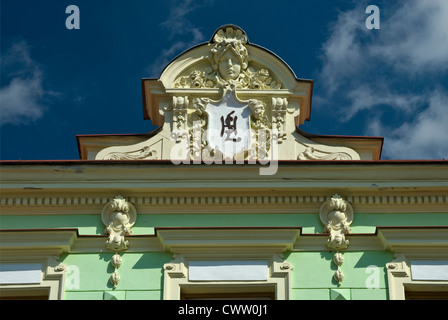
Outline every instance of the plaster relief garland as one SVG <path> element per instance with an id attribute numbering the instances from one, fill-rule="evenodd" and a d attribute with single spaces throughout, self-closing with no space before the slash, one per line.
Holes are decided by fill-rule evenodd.
<path id="1" fill-rule="evenodd" d="M 338 283 L 340 285 L 344 278 L 344 275 L 341 269 L 344 259 L 342 253 L 339 251 L 346 249 L 349 245 L 349 240 L 344 236 L 350 232 L 350 227 L 349 227 L 353 220 L 353 210 L 351 205 L 339 195 L 335 194 L 320 207 L 320 218 L 325 227 L 324 232 L 329 233 L 329 237 L 327 240 L 327 247 L 336 252 L 333 258 L 333 261 L 337 267 L 334 278 Z"/>
<path id="2" fill-rule="evenodd" d="M 109 236 L 108 240 L 106 242 L 106 247 L 115 252 L 114 256 L 112 258 L 111 263 L 114 268 L 114 271 L 110 278 L 110 281 L 116 289 L 116 287 L 120 281 L 120 277 L 117 270 L 122 265 L 122 258 L 118 252 L 128 250 L 129 241 L 124 237 L 131 235 L 131 230 L 136 221 L 136 210 L 133 205 L 121 196 L 117 196 L 106 204 L 103 208 L 101 216 L 103 224 L 106 226 L 105 230 L 105 234 Z"/>

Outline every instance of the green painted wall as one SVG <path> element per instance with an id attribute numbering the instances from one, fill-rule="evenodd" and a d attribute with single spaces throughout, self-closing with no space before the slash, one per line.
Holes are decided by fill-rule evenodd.
<path id="1" fill-rule="evenodd" d="M 341 269 L 344 274 L 344 279 L 340 285 L 334 280 L 333 275 L 337 268 L 332 261 L 334 252 L 292 252 L 287 255 L 287 261 L 293 264 L 292 287 L 292 295 L 293 299 L 322 300 L 343 300 L 388 299 L 387 292 L 387 280 L 385 264 L 394 258 L 393 253 L 384 251 L 348 252 L 343 253 L 344 259 Z"/>
<path id="2" fill-rule="evenodd" d="M 250 226 L 254 227 L 263 226 L 301 226 L 303 233 L 323 233 L 323 227 L 318 214 L 236 214 L 231 216 L 223 214 L 169 215 L 139 215 L 136 223 L 132 230 L 134 235 L 143 235 L 154 234 L 154 227 L 203 227 L 222 226 L 226 227 L 237 226 Z M 17 216 L 1 216 L 1 229 L 65 228 L 78 228 L 81 235 L 92 235 L 103 234 L 104 226 L 101 221 L 100 215 L 57 215 Z M 374 233 L 377 226 L 446 226 L 446 214 L 440 213 L 398 213 L 396 214 L 356 214 L 351 229 L 351 233 Z"/>
<path id="3" fill-rule="evenodd" d="M 345 276 L 341 285 L 336 284 L 333 277 L 336 267 L 332 260 L 334 252 L 324 251 L 322 252 L 290 252 L 285 258 L 293 264 L 292 285 L 292 299 L 301 299 L 337 300 L 344 299 L 388 299 L 388 294 L 385 264 L 394 259 L 393 253 L 384 251 L 344 252 L 344 262 L 341 268 Z M 118 271 L 122 279 L 115 290 L 108 280 L 114 270 L 110 264 L 112 253 L 66 254 L 61 257 L 61 262 L 68 266 L 65 299 L 131 299 L 163 299 L 163 265 L 173 259 L 170 253 L 148 253 L 122 253 L 123 263 Z M 231 216 L 222 214 L 173 215 L 139 215 L 132 235 L 144 235 L 153 234 L 156 227 L 263 226 L 301 226 L 303 233 L 320 233 L 324 230 L 317 214 L 236 214 Z M 94 235 L 103 234 L 104 228 L 99 215 L 74 215 L 18 216 L 1 216 L 1 229 L 67 228 L 78 228 L 81 235 Z M 353 233 L 374 233 L 377 226 L 446 226 L 446 214 L 436 213 L 414 213 L 377 214 L 357 213 L 351 228 Z"/>
<path id="4" fill-rule="evenodd" d="M 365 252 L 344 252 L 344 262 L 342 267 L 345 277 L 341 285 L 337 284 L 333 277 L 336 267 L 332 261 L 333 252 L 291 252 L 286 255 L 286 260 L 293 264 L 292 283 L 292 298 L 299 300 L 357 300 L 388 299 L 385 264 L 393 259 L 393 253 L 382 251 L 369 251 Z M 108 279 L 114 270 L 110 263 L 113 253 L 105 253 L 95 254 L 67 254 L 61 257 L 61 262 L 68 266 L 65 299 L 70 300 L 80 299 L 86 300 L 121 299 L 134 300 L 145 299 L 156 300 L 163 299 L 163 265 L 173 259 L 172 255 L 167 253 L 122 253 L 123 262 L 118 271 L 122 279 L 115 290 Z"/>
<path id="5" fill-rule="evenodd" d="M 163 277 L 163 265 L 172 260 L 172 255 L 168 253 L 122 253 L 122 264 L 118 269 L 121 279 L 115 290 L 109 279 L 114 270 L 110 262 L 112 257 L 113 253 L 103 253 L 97 254 L 93 253 L 91 254 L 66 254 L 61 257 L 61 262 L 67 266 L 65 299 L 69 300 L 76 299 L 88 300 L 107 299 L 129 299 L 133 300 L 142 299 L 148 299 L 155 300 L 162 299 Z"/>

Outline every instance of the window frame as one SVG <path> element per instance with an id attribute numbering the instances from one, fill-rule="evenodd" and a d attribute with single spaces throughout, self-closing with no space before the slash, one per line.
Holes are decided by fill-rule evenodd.
<path id="1" fill-rule="evenodd" d="M 21 230 L 9 229 L 11 230 L 0 230 L 0 235 L 2 246 L 0 253 L 1 258 L 0 262 L 2 265 L 11 264 L 33 264 L 37 263 L 41 265 L 41 279 L 40 283 L 22 283 L 0 284 L 0 295 L 4 297 L 17 297 L 21 296 L 25 297 L 48 292 L 48 300 L 64 300 L 65 289 L 66 266 L 58 261 L 60 254 L 68 251 L 77 235 L 77 229 L 43 229 Z"/>
<path id="2" fill-rule="evenodd" d="M 260 288 L 274 287 L 276 300 L 290 300 L 292 295 L 291 276 L 292 264 L 285 260 L 283 254 L 287 251 L 291 251 L 294 243 L 300 232 L 300 228 L 286 228 L 174 228 L 158 229 L 157 234 L 168 251 L 173 253 L 173 260 L 164 266 L 163 300 L 179 300 L 182 296 L 182 290 L 195 288 L 204 292 L 210 292 L 217 289 L 225 291 L 225 288 L 238 288 L 249 293 L 252 287 L 256 292 Z M 189 280 L 188 273 L 190 261 L 267 261 L 268 273 L 266 280 L 254 281 L 245 280 L 239 281 L 213 281 Z"/>
<path id="3" fill-rule="evenodd" d="M 448 260 L 448 227 L 380 227 L 378 230 L 378 235 L 386 249 L 395 253 L 395 259 L 386 265 L 389 295 L 390 300 L 406 300 L 406 291 L 414 291 L 418 290 L 427 291 L 448 291 L 448 281 L 442 280 L 413 280 L 411 270 L 411 261 L 419 260 L 420 261 Z"/>

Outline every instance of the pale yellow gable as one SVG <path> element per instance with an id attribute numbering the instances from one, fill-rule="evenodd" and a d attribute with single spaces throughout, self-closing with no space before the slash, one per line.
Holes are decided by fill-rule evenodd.
<path id="1" fill-rule="evenodd" d="M 281 160 L 379 160 L 382 138 L 314 136 L 305 134 L 297 128 L 310 118 L 313 80 L 298 79 L 286 63 L 270 51 L 250 43 L 244 31 L 237 26 L 229 25 L 218 28 L 209 42 L 192 48 L 175 58 L 164 70 L 159 79 L 142 79 L 145 117 L 160 129 L 153 134 L 137 136 L 78 136 L 81 158 L 101 160 L 170 160 L 178 163 L 203 162 L 207 163 L 238 162 L 265 162 Z"/>

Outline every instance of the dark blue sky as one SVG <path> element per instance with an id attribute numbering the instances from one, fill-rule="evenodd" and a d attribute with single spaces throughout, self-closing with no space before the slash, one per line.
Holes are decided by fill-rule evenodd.
<path id="1" fill-rule="evenodd" d="M 248 1 L 200 0 L 192 1 L 44 0 L 40 1 L 2 0 L 1 5 L 1 86 L 0 91 L 1 149 L 0 158 L 4 160 L 79 159 L 75 135 L 90 134 L 145 133 L 155 129 L 149 120 L 143 120 L 140 78 L 158 77 L 163 67 L 180 53 L 199 43 L 207 42 L 218 27 L 230 23 L 238 25 L 246 31 L 250 42 L 271 50 L 284 60 L 300 78 L 315 80 L 311 120 L 301 128 L 308 133 L 347 135 L 370 135 L 386 137 L 382 158 L 433 159 L 448 158 L 448 0 L 367 1 L 322 0 L 314 1 Z M 370 30 L 365 27 L 366 7 L 374 3 L 380 10 L 380 30 Z M 77 5 L 80 10 L 80 30 L 68 30 L 65 25 L 67 5 Z"/>

